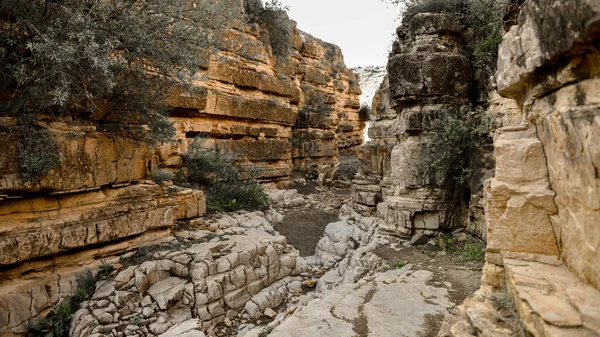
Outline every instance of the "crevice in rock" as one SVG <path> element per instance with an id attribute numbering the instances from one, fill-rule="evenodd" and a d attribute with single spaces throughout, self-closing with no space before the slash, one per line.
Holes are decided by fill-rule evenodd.
<path id="1" fill-rule="evenodd" d="M 363 303 L 359 306 L 358 310 L 359 316 L 353 323 L 353 329 L 356 334 L 360 337 L 368 337 L 369 332 L 368 321 L 367 317 L 364 312 L 364 306 L 371 301 L 374 295 L 377 291 L 376 287 L 372 288 L 366 295 Z"/>
<path id="2" fill-rule="evenodd" d="M 554 194 L 553 201 L 554 205 L 556 208 L 556 214 L 552 215 L 558 217 L 560 211 L 558 206 L 556 202 L 558 195 L 552 187 L 552 183 L 550 177 L 550 164 L 548 161 L 548 157 L 546 153 L 546 150 L 544 142 L 541 139 L 539 135 L 539 129 L 538 125 L 535 125 L 536 130 L 535 135 L 539 142 L 540 142 L 545 161 L 546 167 L 548 173 L 547 177 L 548 185 L 550 189 Z M 562 238 L 556 233 L 556 229 L 554 228 L 553 221 L 550 221 L 555 238 L 556 245 L 560 256 L 562 255 L 562 246 L 561 248 Z"/>

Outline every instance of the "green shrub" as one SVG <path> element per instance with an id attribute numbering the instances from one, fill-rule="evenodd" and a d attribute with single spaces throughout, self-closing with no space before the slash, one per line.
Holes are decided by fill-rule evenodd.
<path id="1" fill-rule="evenodd" d="M 192 83 L 202 62 L 200 55 L 210 51 L 235 19 L 237 5 L 232 1 L 195 1 L 193 5 L 188 0 L 156 1 L 132 1 L 128 0 L 96 1 L 64 0 L 59 1 L 37 0 L 0 0 L 0 20 L 3 24 L 0 34 L 0 89 L 12 98 L 0 111 L 0 115 L 16 115 L 26 112 L 44 113 L 86 118 L 92 114 L 101 124 L 140 125 L 132 128 L 106 126 L 123 134 L 135 133 L 131 137 L 151 138 L 156 135 L 156 140 L 162 141 L 169 138 L 173 130 L 164 117 L 162 104 L 172 88 L 182 86 L 187 90 L 193 90 Z M 146 129 L 141 125 L 150 125 L 150 132 Z"/>
<path id="2" fill-rule="evenodd" d="M 473 33 L 469 40 L 465 45 L 468 52 L 477 67 L 483 71 L 482 76 L 486 78 L 493 74 L 498 54 L 498 48 L 502 40 L 503 30 L 503 13 L 507 5 L 508 0 L 394 0 L 395 3 L 404 5 L 402 21 L 405 26 L 416 14 L 423 13 L 445 13 L 454 15 L 464 26 L 472 28 Z"/>
<path id="3" fill-rule="evenodd" d="M 449 233 L 445 233 L 433 239 L 434 246 L 433 244 L 434 251 L 435 250 L 445 251 L 451 253 L 455 251 L 456 249 L 455 240 L 453 236 Z"/>
<path id="4" fill-rule="evenodd" d="M 157 173 L 152 175 L 151 179 L 158 184 L 162 185 L 163 184 L 168 181 L 174 181 L 177 179 L 175 175 L 165 172 L 159 169 Z"/>
<path id="5" fill-rule="evenodd" d="M 42 176 L 46 174 L 55 168 L 60 164 L 60 154 L 57 141 L 51 137 L 48 131 L 44 129 L 39 129 L 34 127 L 26 126 L 20 133 L 19 141 L 18 145 L 20 170 L 23 177 L 26 181 L 38 182 Z"/>
<path id="6" fill-rule="evenodd" d="M 259 1 L 246 2 L 246 14 L 249 21 L 261 25 L 268 33 L 268 42 L 272 49 L 274 55 L 282 59 L 286 58 L 290 54 L 292 46 L 292 41 L 293 23 L 287 15 L 288 7 L 282 4 L 277 0 L 271 0 L 262 5 Z"/>
<path id="7" fill-rule="evenodd" d="M 480 262 L 485 262 L 485 250 L 486 248 L 484 244 L 479 242 L 473 243 L 466 242 L 462 247 L 460 257 L 463 261 Z"/>
<path id="8" fill-rule="evenodd" d="M 401 269 L 407 265 L 409 263 L 405 262 L 401 262 L 394 265 L 395 270 L 396 269 Z"/>
<path id="9" fill-rule="evenodd" d="M 359 110 L 358 112 L 359 118 L 362 121 L 367 121 L 372 119 L 372 111 L 369 105 L 365 104 L 363 104 Z"/>
<path id="10" fill-rule="evenodd" d="M 468 187 L 471 179 L 471 160 L 475 153 L 491 142 L 490 134 L 492 130 L 490 122 L 483 109 L 478 109 L 472 112 L 464 105 L 459 111 L 441 111 L 438 118 L 434 121 L 431 132 L 434 134 L 426 145 L 423 158 L 423 165 L 427 167 L 431 176 L 435 176 L 437 181 L 450 188 Z"/>
<path id="11" fill-rule="evenodd" d="M 68 337 L 71 324 L 72 315 L 78 310 L 81 303 L 90 299 L 94 293 L 97 280 L 90 271 L 82 274 L 77 277 L 77 289 L 75 295 L 66 297 L 59 303 L 53 306 L 49 314 L 44 318 L 35 323 L 30 323 L 26 326 L 28 330 L 27 336 L 52 337 Z"/>
<path id="12" fill-rule="evenodd" d="M 249 169 L 236 165 L 235 154 L 216 148 L 202 148 L 202 139 L 197 139 L 191 147 L 184 159 L 185 168 L 181 174 L 187 184 L 194 184 L 204 189 L 206 193 L 207 208 L 209 212 L 224 212 L 240 210 L 259 210 L 268 207 L 268 198 L 261 184 L 252 179 L 255 173 Z"/>

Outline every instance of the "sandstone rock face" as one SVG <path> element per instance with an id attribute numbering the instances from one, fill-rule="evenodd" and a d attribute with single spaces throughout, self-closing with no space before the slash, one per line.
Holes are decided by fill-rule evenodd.
<path id="1" fill-rule="evenodd" d="M 439 111 L 458 108 L 462 104 L 469 102 L 471 97 L 472 66 L 463 49 L 461 39 L 463 28 L 454 17 L 444 14 L 417 14 L 408 25 L 398 30 L 399 41 L 388 63 L 388 74 L 373 101 L 373 109 L 376 119 L 369 131 L 369 136 L 372 140 L 358 151 L 362 169 L 354 187 L 355 202 L 364 206 L 376 206 L 379 213 L 386 221 L 388 231 L 399 236 L 411 237 L 415 231 L 434 230 L 447 226 L 454 219 L 448 197 L 437 180 L 423 163 L 423 149 L 432 137 L 429 133 Z"/>
<path id="2" fill-rule="evenodd" d="M 180 88 L 172 91 L 165 104 L 173 109 L 170 118 L 176 129 L 176 139 L 155 149 L 143 144 L 99 131 L 99 126 L 90 121 L 68 122 L 42 115 L 38 123 L 59 144 L 60 165 L 34 183 L 27 181 L 19 172 L 18 120 L 7 117 L 0 117 L 0 141 L 3 145 L 0 155 L 0 309 L 0 335 L 23 334 L 23 322 L 45 315 L 53 304 L 76 289 L 71 283 L 84 266 L 97 267 L 95 260 L 106 259 L 148 243 L 157 243 L 168 237 L 178 221 L 201 223 L 205 208 L 204 195 L 199 191 L 155 184 L 145 180 L 162 170 L 172 173 L 184 166 L 183 158 L 198 136 L 205 138 L 201 145 L 238 153 L 239 162 L 256 168 L 258 180 L 286 184 L 294 167 L 306 168 L 337 163 L 339 149 L 352 149 L 362 143 L 364 123 L 358 119 L 360 89 L 356 75 L 346 68 L 340 48 L 298 31 L 294 22 L 285 17 L 290 28 L 286 56 L 278 55 L 269 43 L 269 30 L 244 19 L 229 30 L 213 54 L 197 56 L 203 61 L 193 93 Z M 171 295 L 180 293 L 181 284 L 173 281 Z M 245 17 L 243 1 L 237 1 L 240 10 L 232 14 Z M 162 333 L 173 335 L 189 333 L 178 329 Z M 111 319 L 105 315 L 97 318 L 108 324 Z M 19 298 L 19 303 L 11 303 L 10 297 Z"/>
<path id="3" fill-rule="evenodd" d="M 173 109 L 171 120 L 177 128 L 177 142 L 162 146 L 159 157 L 160 164 L 172 172 L 183 166 L 182 157 L 189 149 L 196 137 L 201 136 L 208 139 L 202 146 L 215 147 L 237 153 L 241 156 L 240 161 L 257 169 L 259 179 L 270 182 L 287 182 L 293 168 L 313 168 L 319 165 L 337 163 L 338 149 L 352 149 L 362 143 L 364 123 L 358 117 L 360 90 L 357 77 L 344 64 L 341 50 L 336 46 L 317 39 L 296 29 L 295 23 L 286 18 L 292 27 L 289 37 L 288 55 L 279 56 L 263 38 L 269 33 L 256 24 L 243 22 L 226 36 L 227 40 L 218 52 L 213 55 L 199 75 L 206 80 L 196 82 L 199 93 L 174 92 L 168 103 Z"/>
<path id="4" fill-rule="evenodd" d="M 235 218 L 221 219 L 219 228 L 228 229 L 222 226 L 228 224 L 230 230 L 237 234 L 229 235 L 224 241 L 214 240 L 189 245 L 178 251 L 166 250 L 157 252 L 145 262 L 125 268 L 112 277 L 98 282 L 93 296 L 74 316 L 70 336 L 83 337 L 109 333 L 114 329 L 121 331 L 131 330 L 132 335 L 145 336 L 179 336 L 186 332 L 205 330 L 244 310 L 253 317 L 281 304 L 288 291 L 288 284 L 298 280 L 292 276 L 304 272 L 307 268 L 295 249 L 287 244 L 285 237 L 269 234 L 274 232 L 261 212 L 238 214 Z M 184 234 L 200 241 L 207 236 L 206 231 L 191 231 Z"/>
<path id="5" fill-rule="evenodd" d="M 17 122 L 15 118 L 7 117 L 0 117 L 0 128 L 9 132 L 0 132 L 0 141 L 3 145 L 3 150 L 0 156 L 0 201 L 2 196 L 19 195 L 44 191 L 59 192 L 69 191 L 73 192 L 97 189 L 102 186 L 116 185 L 138 181 L 145 179 L 148 173 L 147 162 L 151 155 L 150 149 L 132 140 L 116 137 L 97 131 L 95 126 L 72 126 L 59 122 L 40 122 L 49 132 L 59 145 L 59 150 L 61 154 L 61 165 L 42 177 L 39 182 L 33 183 L 21 177 L 18 156 L 19 137 L 9 131 Z"/>
<path id="6" fill-rule="evenodd" d="M 548 179 L 552 192 L 556 194 L 554 207 L 549 201 L 543 203 L 556 210 L 550 212 L 550 226 L 564 261 L 575 273 L 596 287 L 600 287 L 600 270 L 596 262 L 600 254 L 597 248 L 600 244 L 597 225 L 600 214 L 600 181 L 598 175 L 598 153 L 600 112 L 597 107 L 598 86 L 597 71 L 599 51 L 588 46 L 598 39 L 599 26 L 596 17 L 600 11 L 599 3 L 592 1 L 576 1 L 552 5 L 545 1 L 531 1 L 524 4 L 518 23 L 505 36 L 500 49 L 499 69 L 497 79 L 500 93 L 514 98 L 523 105 L 524 113 L 534 129 L 538 144 L 528 150 L 526 162 L 519 163 L 522 159 L 506 163 L 504 176 L 495 178 L 508 181 L 508 176 L 524 176 L 518 172 L 527 173 L 527 181 L 521 182 L 522 186 L 535 179 Z M 553 36 L 541 32 L 561 33 Z M 522 158 L 518 155 L 511 154 L 512 158 Z M 502 143 L 497 141 L 497 152 Z M 517 148 L 507 151 L 518 153 Z M 547 174 L 543 168 L 547 162 Z M 498 140 L 505 138 L 499 135 Z"/>
<path id="7" fill-rule="evenodd" d="M 0 211 L 0 220 L 2 224 L 0 228 L 0 266 L 6 266 L 32 259 L 83 248 L 89 245 L 102 244 L 142 234 L 148 231 L 172 227 L 178 219 L 193 218 L 203 214 L 205 210 L 204 201 L 202 192 L 173 187 L 173 191 L 167 191 L 157 185 L 139 184 L 125 187 L 84 193 L 53 196 L 4 202 Z M 170 192 L 176 197 L 171 197 Z"/>
<path id="8" fill-rule="evenodd" d="M 579 0 L 563 2 L 538 0 L 529 0 L 522 4 L 518 22 L 510 27 L 500 47 L 496 79 L 500 95 L 514 100 L 523 117 L 521 123 L 513 111 L 515 104 L 498 104 L 496 108 L 505 126 L 495 136 L 496 175 L 486 186 L 486 215 L 488 230 L 488 243 L 485 272 L 482 282 L 485 289 L 506 287 L 527 330 L 535 336 L 594 336 L 600 334 L 598 310 L 590 310 L 590 303 L 600 298 L 600 270 L 597 262 L 600 257 L 600 202 L 599 149 L 600 139 L 599 78 L 600 53 L 598 49 L 600 4 L 596 1 Z M 472 305 L 465 302 L 467 312 Z"/>

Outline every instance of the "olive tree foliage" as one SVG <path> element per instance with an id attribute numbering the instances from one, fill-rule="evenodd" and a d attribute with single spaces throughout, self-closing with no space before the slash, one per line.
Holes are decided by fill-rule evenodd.
<path id="1" fill-rule="evenodd" d="M 0 74 L 1 96 L 0 115 L 15 116 L 40 113 L 92 118 L 107 129 L 128 137 L 166 141 L 173 135 L 173 126 L 168 122 L 163 104 L 168 92 L 175 86 L 193 90 L 192 83 L 200 67 L 203 55 L 207 55 L 234 18 L 230 7 L 236 5 L 234 1 L 206 0 L 0 0 Z M 150 126 L 150 133 L 145 130 L 144 125 Z"/>
<path id="2" fill-rule="evenodd" d="M 249 22 L 258 24 L 262 26 L 268 34 L 266 42 L 271 46 L 272 51 L 275 56 L 284 59 L 289 56 L 292 43 L 293 22 L 289 18 L 287 14 L 289 8 L 281 3 L 279 0 L 270 0 L 264 2 L 260 0 L 247 0 L 245 3 L 245 10 L 247 18 Z"/>

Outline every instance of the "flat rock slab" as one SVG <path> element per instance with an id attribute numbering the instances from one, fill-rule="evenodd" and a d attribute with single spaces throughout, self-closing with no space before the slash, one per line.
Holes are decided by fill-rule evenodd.
<path id="1" fill-rule="evenodd" d="M 270 337 L 300 337 L 309 336 L 332 337 L 386 337 L 390 336 L 401 337 L 411 337 L 423 335 L 427 329 L 426 322 L 427 317 L 444 314 L 453 306 L 446 288 L 438 288 L 426 284 L 433 278 L 433 273 L 423 270 L 414 271 L 408 266 L 402 269 L 389 271 L 374 278 L 364 279 L 357 283 L 341 285 L 321 299 L 310 302 L 307 306 L 284 321 L 269 334 Z"/>

